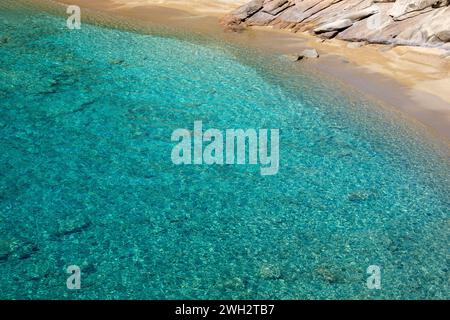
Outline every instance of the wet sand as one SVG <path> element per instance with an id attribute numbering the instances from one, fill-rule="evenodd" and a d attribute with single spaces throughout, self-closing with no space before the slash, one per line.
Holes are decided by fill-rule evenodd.
<path id="1" fill-rule="evenodd" d="M 206 0 L 137 0 L 133 1 L 117 0 L 58 0 L 57 2 L 79 5 L 83 9 L 96 12 L 105 12 L 116 17 L 127 19 L 133 23 L 152 26 L 164 26 L 190 32 L 195 32 L 220 38 L 233 44 L 265 50 L 280 54 L 290 54 L 299 52 L 305 48 L 315 47 L 321 55 L 320 59 L 309 60 L 297 63 L 306 63 L 318 71 L 354 88 L 387 106 L 396 108 L 418 125 L 425 126 L 434 134 L 450 143 L 450 57 L 444 58 L 445 52 L 438 49 L 410 47 L 398 47 L 392 48 L 380 45 L 368 45 L 356 48 L 349 48 L 347 42 L 336 40 L 328 40 L 324 42 L 308 34 L 301 34 L 264 27 L 251 28 L 240 33 L 224 31 L 218 22 L 221 16 L 246 0 L 224 0 L 217 2 Z"/>

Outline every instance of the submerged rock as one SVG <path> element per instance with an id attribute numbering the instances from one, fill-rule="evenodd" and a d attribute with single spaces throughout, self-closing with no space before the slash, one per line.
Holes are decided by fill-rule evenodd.
<path id="1" fill-rule="evenodd" d="M 241 278 L 237 277 L 233 277 L 235 278 L 227 279 L 222 283 L 220 285 L 224 290 L 236 292 L 245 290 L 245 285 L 244 281 Z"/>
<path id="2" fill-rule="evenodd" d="M 7 260 L 10 254 L 11 254 L 11 250 L 10 243 L 4 240 L 0 240 L 0 261 L 2 261 Z"/>
<path id="3" fill-rule="evenodd" d="M 92 223 L 87 217 L 81 216 L 79 217 L 70 217 L 65 220 L 60 221 L 59 224 L 58 229 L 54 232 L 54 236 L 59 237 L 60 237 L 73 234 L 82 232 L 89 228 L 92 224 Z"/>
<path id="4" fill-rule="evenodd" d="M 111 59 L 110 64 L 115 65 L 120 65 L 124 63 L 126 61 L 122 59 L 114 59 L 116 60 L 112 60 Z"/>
<path id="5" fill-rule="evenodd" d="M 91 262 L 85 261 L 84 261 L 80 267 L 83 273 L 86 274 L 91 274 L 96 272 L 97 270 L 97 268 L 95 264 Z"/>
<path id="6" fill-rule="evenodd" d="M 371 193 L 367 191 L 362 190 L 360 191 L 356 191 L 349 194 L 347 198 L 349 199 L 347 200 L 354 202 L 358 202 L 365 201 L 369 199 L 371 195 Z"/>
<path id="7" fill-rule="evenodd" d="M 4 261 L 10 259 L 17 259 L 22 260 L 26 259 L 30 257 L 40 249 L 37 244 L 31 241 L 15 238 L 0 240 L 0 261 Z"/>
<path id="8" fill-rule="evenodd" d="M 259 274 L 261 278 L 269 280 L 276 280 L 281 278 L 281 270 L 278 266 L 270 264 L 264 264 L 266 265 L 262 265 L 259 271 Z"/>
<path id="9" fill-rule="evenodd" d="M 28 259 L 32 255 L 40 250 L 36 243 L 28 242 L 24 242 L 14 251 L 12 255 L 13 257 L 21 260 Z"/>
<path id="10" fill-rule="evenodd" d="M 330 269 L 330 268 L 321 266 L 316 269 L 315 268 L 315 273 L 320 277 L 327 282 L 331 284 L 338 283 L 343 281 L 343 279 L 338 272 Z"/>

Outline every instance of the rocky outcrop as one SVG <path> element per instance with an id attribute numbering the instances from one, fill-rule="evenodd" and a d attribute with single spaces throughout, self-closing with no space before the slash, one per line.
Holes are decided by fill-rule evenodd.
<path id="1" fill-rule="evenodd" d="M 417 12 L 427 8 L 433 7 L 434 8 L 443 6 L 448 4 L 446 0 L 396 0 L 392 8 L 389 12 L 389 14 L 395 20 L 402 16 L 412 12 Z"/>
<path id="2" fill-rule="evenodd" d="M 275 27 L 289 29 L 294 32 L 305 31 L 310 32 L 324 38 L 331 38 L 335 37 L 343 40 L 359 42 L 439 47 L 449 48 L 450 36 L 450 0 L 252 0 L 229 14 L 221 21 L 226 25 L 234 29 L 238 26 L 242 27 L 258 25 L 270 25 Z"/>

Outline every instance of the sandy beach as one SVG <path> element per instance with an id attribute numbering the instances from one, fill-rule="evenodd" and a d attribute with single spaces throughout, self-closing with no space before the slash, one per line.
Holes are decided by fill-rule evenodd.
<path id="1" fill-rule="evenodd" d="M 218 36 L 232 43 L 270 51 L 281 54 L 290 54 L 299 52 L 305 48 L 316 48 L 320 54 L 320 59 L 303 62 L 314 66 L 319 71 L 332 76 L 338 80 L 355 88 L 388 106 L 396 108 L 416 122 L 423 124 L 434 133 L 442 137 L 446 140 L 450 140 L 450 79 L 450 56 L 443 50 L 439 49 L 403 46 L 392 47 L 381 45 L 366 45 L 359 47 L 348 46 L 348 42 L 334 39 L 324 41 L 316 37 L 303 33 L 294 33 L 269 27 L 253 27 L 240 33 L 225 31 L 219 23 L 220 17 L 242 4 L 245 0 L 214 1 L 202 0 L 189 1 L 165 0 L 139 0 L 134 1 L 116 0 L 71 0 L 69 4 L 76 4 L 85 9 L 104 12 L 121 18 L 132 19 L 139 23 L 165 26 L 210 35 Z M 69 0 L 56 1 L 68 4 Z"/>
<path id="2" fill-rule="evenodd" d="M 113 0 L 111 1 L 129 8 L 142 6 L 149 5 L 156 5 L 165 7 L 170 8 L 179 9 L 192 12 L 199 13 L 204 13 L 208 15 L 216 15 L 220 16 L 227 13 L 245 3 L 247 0 L 216 0 L 212 1 L 204 0 L 129 0 L 131 1 L 123 0 Z"/>

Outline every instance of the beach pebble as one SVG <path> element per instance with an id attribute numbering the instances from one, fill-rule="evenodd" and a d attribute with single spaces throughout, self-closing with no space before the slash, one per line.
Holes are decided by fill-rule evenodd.
<path id="1" fill-rule="evenodd" d="M 284 57 L 293 62 L 296 62 L 304 59 L 305 58 L 318 58 L 319 56 L 319 54 L 316 49 L 312 48 L 308 49 L 303 50 L 300 54 L 292 54 L 284 55 Z"/>
<path id="2" fill-rule="evenodd" d="M 301 56 L 307 58 L 318 58 L 319 56 L 319 54 L 316 49 L 312 48 L 310 49 L 306 49 L 302 51 Z"/>

